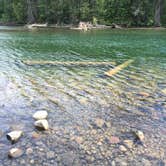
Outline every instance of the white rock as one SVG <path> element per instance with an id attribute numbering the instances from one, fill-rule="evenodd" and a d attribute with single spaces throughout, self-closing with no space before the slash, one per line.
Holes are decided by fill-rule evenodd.
<path id="1" fill-rule="evenodd" d="M 101 128 L 105 125 L 105 121 L 102 119 L 98 118 L 95 120 L 95 124 L 97 128 Z"/>
<path id="2" fill-rule="evenodd" d="M 34 127 L 44 130 L 48 130 L 49 128 L 48 121 L 46 120 L 40 120 L 36 121 L 34 125 L 36 126 Z"/>
<path id="3" fill-rule="evenodd" d="M 139 140 L 142 141 L 144 140 L 144 133 L 142 131 L 138 131 L 135 133 Z"/>
<path id="4" fill-rule="evenodd" d="M 121 145 L 119 148 L 122 152 L 126 152 L 127 150 L 125 146 Z"/>
<path id="5" fill-rule="evenodd" d="M 16 158 L 20 157 L 23 153 L 24 152 L 20 149 L 16 148 L 12 148 L 9 152 L 8 156 L 12 158 Z"/>
<path id="6" fill-rule="evenodd" d="M 11 132 L 6 135 L 8 140 L 12 141 L 13 142 L 19 141 L 18 140 L 23 134 L 23 132 L 21 131 L 13 131 Z"/>
<path id="7" fill-rule="evenodd" d="M 33 116 L 34 119 L 39 120 L 46 119 L 48 115 L 49 114 L 45 111 L 37 111 Z"/>

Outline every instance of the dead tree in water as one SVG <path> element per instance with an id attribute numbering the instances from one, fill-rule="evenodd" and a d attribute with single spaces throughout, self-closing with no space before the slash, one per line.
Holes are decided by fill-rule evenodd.
<path id="1" fill-rule="evenodd" d="M 161 17 L 160 19 L 161 15 L 161 8 L 162 0 L 156 0 L 155 3 L 155 14 L 154 18 L 155 24 L 156 27 L 160 27 L 161 25 Z"/>

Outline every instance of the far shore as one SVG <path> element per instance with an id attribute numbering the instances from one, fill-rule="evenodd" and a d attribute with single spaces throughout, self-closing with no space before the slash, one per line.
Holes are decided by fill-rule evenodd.
<path id="1" fill-rule="evenodd" d="M 50 28 L 54 29 L 52 28 L 62 29 L 60 28 L 64 29 L 79 30 L 84 30 L 82 29 L 76 25 L 67 24 L 65 25 L 49 24 L 50 25 L 42 24 L 37 24 L 39 23 L 33 24 L 24 24 L 8 23 L 0 23 L 0 26 L 17 27 L 17 26 L 20 27 L 20 26 L 25 27 L 28 29 L 35 29 L 33 28 L 40 29 Z M 159 27 L 152 26 L 148 27 L 124 27 L 122 26 L 114 27 L 111 25 L 102 25 L 98 24 L 97 26 L 93 26 L 87 30 L 100 29 L 98 30 L 107 29 L 123 29 L 121 30 L 125 29 L 138 30 L 165 30 L 166 28 L 166 27 L 163 26 Z"/>

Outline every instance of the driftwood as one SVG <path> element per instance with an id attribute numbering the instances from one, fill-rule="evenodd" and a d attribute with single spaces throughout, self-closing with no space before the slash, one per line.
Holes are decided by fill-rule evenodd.
<path id="1" fill-rule="evenodd" d="M 33 24 L 27 25 L 28 29 L 39 28 L 44 28 L 48 27 L 48 24 L 46 23 L 44 24 Z"/>
<path id="2" fill-rule="evenodd" d="M 95 66 L 110 65 L 116 65 L 116 63 L 114 62 L 101 62 L 85 61 L 23 61 L 24 64 L 32 66 L 35 65 L 58 65 L 73 66 L 78 66 L 76 65 L 80 66 L 78 65 L 82 66 L 86 66 L 90 65 Z"/>
<path id="3" fill-rule="evenodd" d="M 110 71 L 105 72 L 106 75 L 111 77 L 112 76 L 116 74 L 122 70 L 122 69 L 126 67 L 135 60 L 129 60 L 127 61 L 122 64 L 117 66 L 113 69 L 109 70 Z"/>

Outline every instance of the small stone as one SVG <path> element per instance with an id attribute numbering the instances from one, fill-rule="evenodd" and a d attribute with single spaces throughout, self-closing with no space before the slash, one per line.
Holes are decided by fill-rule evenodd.
<path id="1" fill-rule="evenodd" d="M 116 166 L 116 165 L 115 161 L 112 161 L 111 164 L 112 166 Z"/>
<path id="2" fill-rule="evenodd" d="M 101 146 L 102 144 L 102 142 L 98 142 L 97 145 Z"/>
<path id="3" fill-rule="evenodd" d="M 133 146 L 133 141 L 131 140 L 124 140 L 124 145 L 126 145 L 130 150 Z"/>
<path id="4" fill-rule="evenodd" d="M 149 93 L 145 92 L 141 92 L 138 94 L 144 97 L 149 97 L 151 95 Z"/>
<path id="5" fill-rule="evenodd" d="M 13 142 L 17 142 L 19 138 L 23 135 L 23 132 L 21 131 L 13 131 L 11 132 L 6 135 L 7 139 Z"/>
<path id="6" fill-rule="evenodd" d="M 46 119 L 48 115 L 49 114 L 45 111 L 37 111 L 33 116 L 34 119 L 39 120 Z"/>
<path id="7" fill-rule="evenodd" d="M 118 144 L 120 141 L 119 137 L 113 136 L 112 135 L 109 139 L 109 142 L 112 144 Z"/>
<path id="8" fill-rule="evenodd" d="M 143 132 L 139 130 L 140 131 L 135 132 L 136 135 L 139 140 L 142 141 L 144 140 L 144 133 Z"/>
<path id="9" fill-rule="evenodd" d="M 47 159 L 51 159 L 55 157 L 55 153 L 52 151 L 48 152 L 47 153 Z"/>
<path id="10" fill-rule="evenodd" d="M 127 150 L 125 146 L 121 145 L 119 148 L 122 152 L 126 152 Z"/>
<path id="11" fill-rule="evenodd" d="M 81 144 L 83 142 L 83 138 L 78 136 L 77 137 L 76 136 L 74 140 L 79 144 Z"/>
<path id="12" fill-rule="evenodd" d="M 10 150 L 8 156 L 11 158 L 17 158 L 23 155 L 23 151 L 22 150 L 17 148 L 14 148 Z"/>
<path id="13" fill-rule="evenodd" d="M 38 132 L 33 132 L 32 134 L 32 138 L 37 139 L 40 137 L 40 134 L 36 133 Z"/>
<path id="14" fill-rule="evenodd" d="M 26 151 L 27 156 L 28 155 L 33 153 L 33 149 L 32 148 L 28 148 Z"/>
<path id="15" fill-rule="evenodd" d="M 48 130 L 49 128 L 48 121 L 46 120 L 40 120 L 36 121 L 34 125 L 35 125 L 35 127 L 41 130 Z"/>
<path id="16" fill-rule="evenodd" d="M 145 166 L 151 166 L 152 165 L 150 161 L 146 159 L 143 158 L 142 160 L 142 164 Z"/>
<path id="17" fill-rule="evenodd" d="M 32 158 L 30 161 L 30 164 L 34 164 L 35 162 Z"/>
<path id="18" fill-rule="evenodd" d="M 166 88 L 161 91 L 166 95 Z"/>
<path id="19" fill-rule="evenodd" d="M 120 164 L 120 166 L 128 166 L 128 164 L 126 162 L 122 161 L 118 164 Z"/>
<path id="20" fill-rule="evenodd" d="M 106 122 L 106 126 L 109 128 L 111 128 L 111 123 L 110 122 Z"/>
<path id="21" fill-rule="evenodd" d="M 98 117 L 95 121 L 95 124 L 97 128 L 101 128 L 105 126 L 106 124 L 104 120 L 99 118 Z"/>
<path id="22" fill-rule="evenodd" d="M 95 129 L 91 130 L 91 134 L 94 135 L 95 135 L 97 134 L 97 130 L 93 130 Z"/>

